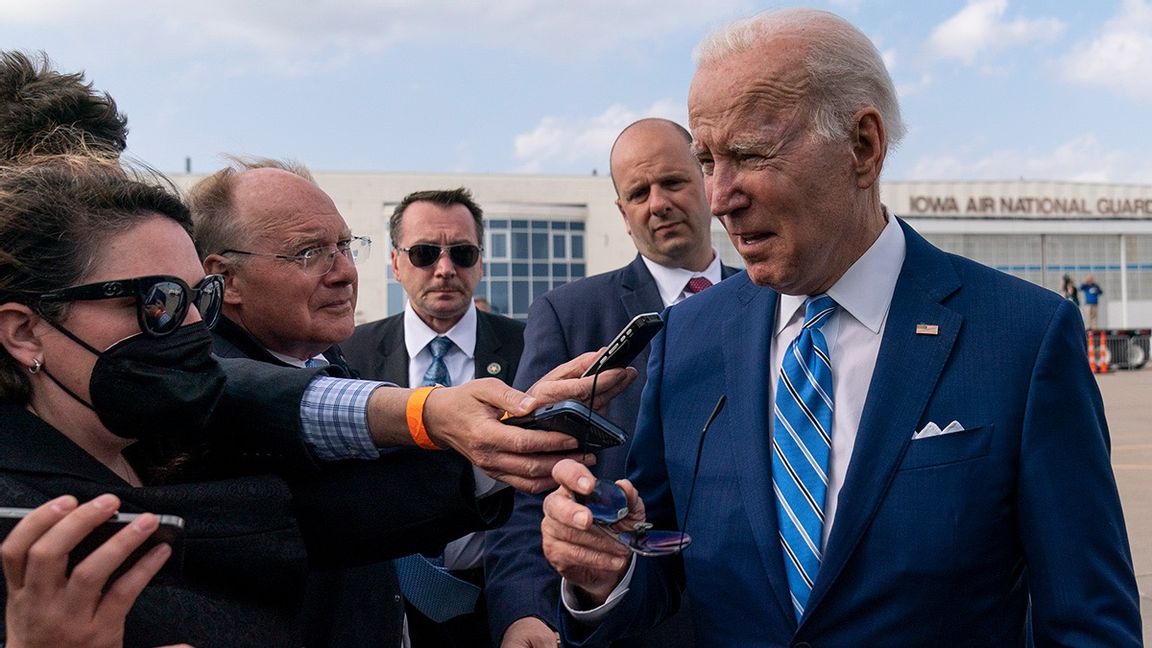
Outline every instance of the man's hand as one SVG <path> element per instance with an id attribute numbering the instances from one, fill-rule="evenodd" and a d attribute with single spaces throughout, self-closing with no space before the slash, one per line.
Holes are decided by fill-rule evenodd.
<path id="1" fill-rule="evenodd" d="M 545 516 L 541 525 L 544 555 L 561 576 L 584 593 L 585 602 L 594 607 L 603 603 L 622 579 L 627 570 L 631 556 L 629 550 L 605 531 L 595 526 L 589 509 L 575 501 L 574 493 L 590 494 L 597 480 L 586 467 L 573 461 L 561 461 L 553 468 L 553 477 L 561 487 L 546 497 L 543 507 Z M 629 515 L 615 526 L 620 529 L 632 528 L 636 523 L 644 521 L 644 505 L 637 492 L 627 479 L 615 482 L 622 487 L 628 499 Z"/>
<path id="2" fill-rule="evenodd" d="M 155 515 L 144 514 L 118 532 L 77 565 L 70 575 L 66 571 L 70 551 L 90 533 L 114 514 L 120 501 L 113 495 L 103 495 L 79 507 L 75 498 L 64 496 L 38 507 L 17 525 L 0 547 L 8 596 L 6 611 L 7 640 L 9 648 L 82 646 L 116 648 L 123 645 L 125 617 L 136 599 L 171 554 L 171 548 L 164 544 L 156 546 L 111 584 L 108 579 L 130 554 L 156 530 L 159 522 Z"/>
<path id="3" fill-rule="evenodd" d="M 565 457 L 592 463 L 596 458 L 578 452 L 579 440 L 560 432 L 532 430 L 505 425 L 499 421 L 506 411 L 514 416 L 530 413 L 542 404 L 496 379 L 479 379 L 458 387 L 438 389 L 430 393 L 424 405 L 423 419 L 431 441 L 442 447 L 455 449 L 487 474 L 520 490 L 537 493 L 555 486 L 550 469 Z"/>
<path id="4" fill-rule="evenodd" d="M 538 399 L 544 405 L 568 399 L 581 400 L 594 409 L 601 409 L 614 397 L 627 388 L 638 375 L 637 371 L 631 367 L 603 371 L 596 377 L 581 378 L 582 373 L 590 367 L 600 352 L 588 352 L 555 368 L 544 376 L 529 389 L 528 393 Z M 587 403 L 595 383 L 595 403 Z"/>
<path id="5" fill-rule="evenodd" d="M 432 441 L 440 446 L 455 449 L 490 476 L 521 490 L 537 493 L 556 486 L 551 475 L 553 466 L 562 459 L 569 458 L 588 464 L 596 463 L 593 455 L 580 453 L 578 440 L 561 432 L 530 430 L 502 424 L 499 419 L 507 412 L 511 416 L 526 415 L 545 405 L 565 399 L 586 399 L 591 393 L 593 378 L 579 378 L 580 374 L 594 361 L 596 353 L 589 352 L 561 365 L 544 376 L 526 395 L 495 379 L 479 379 L 458 387 L 438 389 L 428 395 L 423 412 L 425 427 Z M 637 375 L 631 367 L 604 371 L 597 380 L 597 403 L 602 405 L 625 388 Z"/>
<path id="6" fill-rule="evenodd" d="M 561 645 L 558 633 L 537 617 L 524 617 L 511 624 L 504 633 L 500 648 L 557 648 Z"/>

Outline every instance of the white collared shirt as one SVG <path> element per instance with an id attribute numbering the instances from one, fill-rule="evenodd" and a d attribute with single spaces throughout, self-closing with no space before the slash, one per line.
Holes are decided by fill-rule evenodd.
<path id="1" fill-rule="evenodd" d="M 404 313 L 404 328 L 405 344 L 409 359 L 409 386 L 419 387 L 432 361 L 432 355 L 427 345 L 435 338 L 442 335 L 452 340 L 455 346 L 449 349 L 444 359 L 453 385 L 460 385 L 472 380 L 475 375 L 475 356 L 477 318 L 475 306 L 471 304 L 462 317 L 453 327 L 443 334 L 438 333 L 432 329 L 416 314 L 410 303 L 406 303 Z"/>
<path id="2" fill-rule="evenodd" d="M 834 411 L 829 475 L 822 543 L 826 545 L 836 512 L 838 496 L 847 472 L 869 386 L 875 367 L 891 302 L 906 252 L 904 233 L 896 219 L 885 209 L 887 224 L 873 244 L 826 293 L 840 306 L 821 330 L 828 344 L 832 363 Z M 781 295 L 778 301 L 770 363 L 771 389 L 774 393 L 785 351 L 799 333 L 803 323 L 804 303 L 808 296 Z M 580 610 L 574 588 L 564 579 L 561 591 L 563 605 L 574 618 L 585 623 L 596 623 L 611 611 L 629 587 L 635 560 L 634 555 L 628 571 L 603 605 L 589 610 Z"/>
<path id="3" fill-rule="evenodd" d="M 895 218 L 886 212 L 888 222 L 875 242 L 826 293 L 840 306 L 821 328 L 829 348 L 833 377 L 834 414 L 823 540 L 825 544 L 834 521 L 838 498 L 853 450 L 868 390 L 876 363 L 886 320 L 899 274 L 905 258 L 904 234 Z M 771 355 L 771 392 L 773 398 L 786 349 L 799 334 L 803 323 L 805 296 L 781 295 L 778 304 Z"/>
<path id="4" fill-rule="evenodd" d="M 444 359 L 452 384 L 456 386 L 472 381 L 475 375 L 475 351 L 477 336 L 477 316 L 475 306 L 471 305 L 459 321 L 443 334 L 438 333 L 429 327 L 415 312 L 408 301 L 405 306 L 404 317 L 404 340 L 409 359 L 409 386 L 419 387 L 433 359 L 427 345 L 435 338 L 442 335 L 451 339 L 455 346 L 450 348 Z M 443 553 L 445 567 L 451 570 L 471 569 L 480 565 L 483 557 L 484 543 L 484 532 L 476 532 L 447 543 Z M 476 497 L 484 497 L 503 489 L 506 485 L 493 479 L 473 465 Z"/>
<path id="5" fill-rule="evenodd" d="M 324 357 L 323 353 L 318 354 L 307 360 L 303 360 L 295 357 L 287 355 L 265 348 L 268 353 L 277 359 L 293 367 L 302 368 L 306 367 L 309 360 L 314 362 L 313 366 L 325 366 L 329 364 L 328 359 Z"/>
<path id="6" fill-rule="evenodd" d="M 681 268 L 671 268 L 661 265 L 641 254 L 641 258 L 656 282 L 664 307 L 668 307 L 681 301 L 693 293 L 685 293 L 686 282 L 695 277 L 705 277 L 713 284 L 719 283 L 723 278 L 719 256 L 713 248 L 713 260 L 703 272 L 696 272 Z"/>

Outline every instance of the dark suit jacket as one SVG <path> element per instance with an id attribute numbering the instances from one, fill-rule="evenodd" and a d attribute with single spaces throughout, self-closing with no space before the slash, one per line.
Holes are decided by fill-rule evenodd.
<path id="1" fill-rule="evenodd" d="M 661 312 L 664 308 L 657 284 L 638 254 L 631 263 L 619 269 L 560 286 L 535 301 L 531 307 L 525 334 L 525 353 L 514 384 L 519 389 L 526 389 L 554 367 L 581 354 L 605 346 L 636 315 L 647 312 Z M 526 616 L 537 616 L 557 628 L 556 602 L 559 595 L 559 578 L 542 555 L 540 529 L 542 496 L 517 493 L 514 513 L 505 526 L 488 534 L 486 567 L 489 586 L 490 625 L 497 642 L 511 622 Z M 644 383 L 648 352 L 646 348 L 631 364 L 640 371 L 637 380 L 607 405 L 606 417 L 621 426 L 631 439 Z M 624 477 L 627 444 L 598 453 L 593 472 L 601 477 L 614 479 Z M 730 277 L 737 270 L 724 266 L 721 276 Z"/>
<path id="2" fill-rule="evenodd" d="M 365 379 L 389 381 L 403 387 L 408 387 L 408 368 L 409 360 L 404 339 L 403 312 L 384 319 L 358 326 L 350 339 L 342 346 L 349 365 Z M 477 325 L 475 357 L 475 378 L 497 378 L 509 385 L 516 374 L 523 348 L 524 324 L 508 317 L 477 311 Z"/>
<path id="3" fill-rule="evenodd" d="M 409 357 L 405 344 L 403 312 L 387 318 L 358 326 L 352 337 L 343 345 L 350 365 L 365 378 L 388 381 L 401 386 L 409 386 Z M 477 321 L 474 378 L 493 377 L 510 384 L 516 372 L 523 349 L 524 323 L 503 316 L 477 311 Z M 484 596 L 473 613 L 456 618 L 445 624 L 438 624 L 424 617 L 411 605 L 408 610 L 409 629 L 414 646 L 482 646 L 487 635 L 486 601 Z M 510 489 L 506 489 L 506 497 L 511 497 Z"/>
<path id="4" fill-rule="evenodd" d="M 301 607 L 306 597 L 307 556 L 291 506 L 291 495 L 284 481 L 271 476 L 255 476 L 207 482 L 132 487 L 53 427 L 18 405 L 0 405 L 0 506 L 36 507 L 59 495 L 72 494 L 83 502 L 103 493 L 114 493 L 122 499 L 121 511 L 179 515 L 186 520 L 183 554 L 175 553 L 169 561 L 183 560 L 183 569 L 174 569 L 175 577 L 151 583 L 138 598 L 126 622 L 125 646 L 153 646 L 187 642 L 200 646 L 253 645 L 301 645 L 305 637 Z M 0 580 L 0 606 L 4 601 L 4 583 Z M 0 644 L 5 634 L 0 620 Z"/>
<path id="5" fill-rule="evenodd" d="M 293 496 L 293 510 L 306 519 L 322 515 L 333 516 L 358 533 L 345 535 L 339 547 L 333 547 L 331 529 L 316 524 L 301 528 L 310 556 L 333 557 L 327 560 L 313 559 L 314 566 L 330 569 L 315 576 L 330 603 L 327 613 L 317 613 L 318 622 L 331 622 L 327 640 L 344 645 L 398 645 L 403 609 L 392 565 L 377 561 L 418 553 L 437 553 L 447 541 L 503 522 L 512 507 L 510 492 L 478 500 L 474 496 L 474 483 L 470 464 L 456 453 L 402 449 L 383 453 L 374 461 L 351 460 L 327 463 L 314 472 L 293 476 L 288 480 Z M 284 366 L 237 324 L 222 316 L 213 331 L 215 352 L 222 356 L 244 356 L 273 365 Z M 324 353 L 335 368 L 329 373 L 354 375 L 337 346 Z M 387 627 L 370 632 L 368 621 L 378 625 L 383 619 Z M 364 565 L 355 569 L 342 568 L 358 562 Z"/>
<path id="6" fill-rule="evenodd" d="M 778 294 L 754 285 L 744 273 L 668 311 L 665 329 L 654 342 L 629 471 L 657 528 L 674 528 L 688 496 L 701 426 L 720 394 L 728 398 L 704 445 L 687 529 L 695 541 L 677 559 L 638 561 L 629 592 L 590 641 L 647 626 L 659 619 L 687 582 L 699 644 L 717 646 L 1023 646 L 1029 601 L 1036 646 L 1139 646 L 1141 629 L 1137 593 L 1119 499 L 1111 470 L 1104 407 L 1086 361 L 1083 327 L 1075 308 L 1059 295 L 934 248 L 904 223 L 906 251 L 834 521 L 804 618 L 797 623 L 790 602 L 776 522 L 767 424 L 772 405 L 766 380 Z M 915 440 L 911 436 L 932 421 L 943 427 L 956 419 L 965 431 Z M 916 334 L 917 324 L 937 324 L 938 335 Z M 581 632 L 565 622 L 567 633 Z"/>

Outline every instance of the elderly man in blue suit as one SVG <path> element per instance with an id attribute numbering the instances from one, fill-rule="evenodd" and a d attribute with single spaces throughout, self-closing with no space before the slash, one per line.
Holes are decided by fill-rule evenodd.
<path id="1" fill-rule="evenodd" d="M 631 530 L 641 520 L 662 528 L 686 530 L 693 542 L 676 556 L 640 559 L 601 528 L 572 494 L 592 491 L 594 476 L 574 462 L 559 463 L 552 473 L 563 486 L 545 499 L 544 553 L 564 577 L 565 631 L 569 640 L 589 643 L 646 627 L 674 609 L 682 590 L 690 592 L 697 643 L 709 646 L 1022 646 L 1030 640 L 1045 646 L 1140 646 L 1138 597 L 1121 508 L 1109 460 L 1109 443 L 1102 403 L 1086 361 L 1082 329 L 1074 306 L 1048 291 L 936 249 L 882 206 L 877 185 L 887 151 L 904 132 L 890 76 L 871 42 L 852 25 L 829 13 L 800 9 L 766 13 L 731 25 L 703 42 L 689 96 L 689 118 L 711 205 L 746 262 L 748 271 L 666 313 L 666 329 L 653 343 L 638 427 L 629 460 L 628 515 L 613 531 Z M 727 401 L 703 436 L 702 428 L 722 396 Z"/>

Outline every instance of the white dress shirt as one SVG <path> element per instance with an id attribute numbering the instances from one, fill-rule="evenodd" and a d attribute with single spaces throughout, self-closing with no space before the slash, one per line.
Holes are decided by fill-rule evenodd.
<path id="1" fill-rule="evenodd" d="M 450 329 L 441 335 L 429 327 L 413 310 L 410 303 L 406 303 L 404 311 L 404 332 L 405 344 L 409 359 L 409 386 L 419 387 L 432 361 L 432 355 L 427 345 L 436 337 L 441 336 L 450 338 L 455 346 L 449 349 L 444 359 L 453 386 L 470 382 L 475 377 L 475 356 L 477 318 L 475 306 L 471 305 L 459 321 Z"/>
<path id="2" fill-rule="evenodd" d="M 409 386 L 418 387 L 432 362 L 432 356 L 428 346 L 433 339 L 441 335 L 452 340 L 454 344 L 445 355 L 444 360 L 453 386 L 462 385 L 474 379 L 477 318 L 475 306 L 471 305 L 459 321 L 442 335 L 429 327 L 413 310 L 410 303 L 406 303 L 404 314 L 404 330 L 405 344 L 409 359 Z M 444 550 L 444 566 L 451 570 L 471 569 L 480 566 L 483 556 L 484 532 L 476 532 L 462 537 L 447 544 Z M 476 497 L 483 497 L 504 489 L 506 485 L 493 479 L 473 465 Z"/>
<path id="3" fill-rule="evenodd" d="M 896 220 L 888 214 L 888 223 L 874 243 L 826 293 L 840 306 L 821 328 L 829 348 L 833 379 L 834 413 L 823 539 L 826 544 L 836 514 L 838 495 L 848 468 L 868 390 L 877 359 L 887 315 L 905 254 L 904 234 Z M 771 391 L 773 399 L 785 351 L 802 329 L 806 296 L 780 295 L 771 354 Z"/>
<path id="4" fill-rule="evenodd" d="M 847 472 L 868 390 L 875 367 L 887 317 L 898 277 L 905 258 L 905 240 L 903 232 L 895 218 L 885 210 L 887 224 L 873 244 L 826 293 L 840 306 L 821 330 L 828 344 L 832 364 L 834 411 L 829 474 L 822 542 L 826 544 L 836 514 L 838 495 Z M 803 323 L 805 296 L 781 295 L 778 301 L 770 362 L 771 390 L 773 398 L 785 350 L 799 334 Z M 572 617 L 587 623 L 596 623 L 613 608 L 627 590 L 634 564 L 603 605 L 590 610 L 579 610 L 575 591 L 565 579 L 562 589 L 562 601 Z"/>
<path id="5" fill-rule="evenodd" d="M 678 303 L 694 293 L 686 293 L 685 288 L 688 281 L 696 277 L 705 277 L 713 284 L 719 283 L 722 279 L 722 270 L 719 256 L 713 248 L 713 259 L 709 266 L 702 272 L 696 272 L 681 268 L 671 268 L 661 265 L 641 254 L 641 258 L 656 282 L 663 303 L 665 307 Z"/>
<path id="6" fill-rule="evenodd" d="M 306 360 L 301 359 L 274 351 L 265 347 L 265 350 L 272 356 L 288 365 L 299 368 L 310 366 L 306 363 L 313 362 L 312 366 L 320 367 L 330 364 L 322 353 Z"/>

